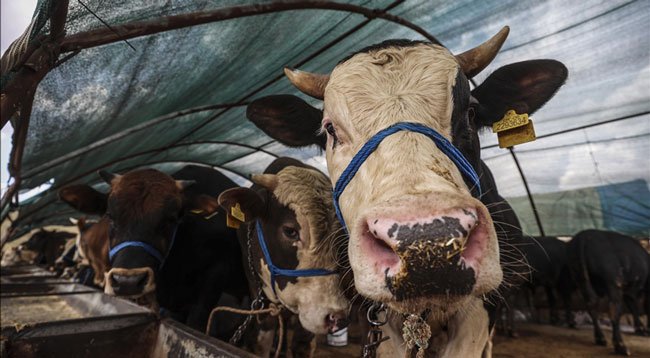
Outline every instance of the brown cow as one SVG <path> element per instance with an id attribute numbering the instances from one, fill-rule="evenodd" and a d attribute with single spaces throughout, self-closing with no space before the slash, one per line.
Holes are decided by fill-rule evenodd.
<path id="1" fill-rule="evenodd" d="M 208 167 L 188 165 L 171 175 L 152 169 L 133 170 L 122 175 L 100 172 L 103 179 L 111 185 L 109 194 L 100 193 L 88 185 L 76 185 L 63 188 L 58 192 L 61 199 L 84 213 L 103 216 L 100 222 L 94 225 L 103 237 L 108 237 L 108 259 L 110 266 L 104 280 L 104 291 L 108 294 L 129 298 L 155 309 L 159 306 L 164 308 L 167 315 L 196 329 L 205 330 L 209 313 L 225 291 L 241 301 L 246 294 L 246 280 L 241 260 L 241 251 L 236 239 L 236 232 L 226 227 L 223 210 L 219 207 L 216 198 L 218 194 L 237 185 L 218 171 Z M 229 339 L 233 332 L 220 332 L 219 338 Z M 101 257 L 105 258 L 105 249 L 101 249 Z"/>
<path id="2" fill-rule="evenodd" d="M 92 268 L 94 272 L 94 276 L 93 283 L 100 287 L 104 287 L 105 283 L 105 273 L 110 270 L 110 265 L 108 255 L 109 247 L 108 228 L 109 224 L 107 219 L 103 218 L 98 222 L 88 222 L 83 218 L 79 218 L 76 223 L 79 230 L 79 235 L 77 239 L 77 251 L 83 264 L 84 262 Z"/>
<path id="3" fill-rule="evenodd" d="M 349 258 L 357 290 L 366 298 L 386 303 L 396 312 L 426 317 L 434 336 L 446 336 L 441 340 L 432 340 L 429 349 L 442 356 L 480 357 L 488 339 L 488 317 L 481 298 L 498 287 L 502 280 L 498 241 L 489 208 L 502 200 L 493 181 L 487 179 L 480 157 L 479 129 L 490 126 L 508 111 L 531 114 L 548 101 L 567 78 L 566 66 L 554 60 L 534 60 L 507 65 L 497 70 L 471 92 L 468 79 L 476 75 L 493 60 L 510 31 L 506 27 L 494 37 L 478 47 L 456 57 L 443 47 L 420 41 L 392 40 L 366 48 L 339 62 L 330 75 L 318 75 L 291 69 L 285 71 L 292 83 L 307 94 L 324 100 L 322 113 L 295 96 L 273 96 L 257 100 L 248 107 L 248 117 L 268 134 L 285 144 L 295 146 L 316 144 L 324 148 L 332 185 L 337 183 L 354 157 L 375 134 L 403 122 L 415 123 L 410 127 L 425 128 L 438 134 L 437 142 L 411 129 L 398 131 L 383 139 L 373 152 L 367 154 L 340 196 L 339 207 L 350 236 L 348 247 Z M 401 328 L 391 325 L 391 340 L 402 352 L 406 346 L 399 340 Z M 476 175 L 472 174 L 457 156 L 442 151 L 451 144 L 457 148 Z M 318 127 L 326 138 L 315 132 Z"/>

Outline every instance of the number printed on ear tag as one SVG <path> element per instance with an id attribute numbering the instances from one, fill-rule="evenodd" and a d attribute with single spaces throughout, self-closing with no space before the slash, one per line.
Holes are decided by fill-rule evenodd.
<path id="1" fill-rule="evenodd" d="M 497 134 L 500 148 L 507 148 L 516 145 L 532 141 L 536 139 L 533 123 L 529 118 L 527 113 L 521 114 L 517 114 L 514 110 L 510 110 L 505 113 L 503 118 L 492 125 L 493 132 Z"/>

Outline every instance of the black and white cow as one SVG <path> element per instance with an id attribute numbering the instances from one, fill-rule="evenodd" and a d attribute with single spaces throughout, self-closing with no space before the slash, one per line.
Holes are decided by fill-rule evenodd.
<path id="1" fill-rule="evenodd" d="M 289 146 L 317 145 L 324 149 L 340 216 L 349 234 L 348 253 L 356 287 L 360 294 L 372 300 L 386 303 L 394 312 L 426 316 L 434 337 L 445 336 L 442 344 L 429 344 L 429 351 L 440 356 L 480 357 L 488 341 L 488 315 L 483 306 L 483 297 L 499 287 L 503 277 L 493 213 L 489 208 L 502 200 L 493 181 L 487 179 L 486 168 L 481 162 L 478 131 L 501 119 L 508 110 L 532 114 L 551 98 L 567 78 L 567 67 L 554 60 L 523 61 L 499 68 L 471 92 L 468 79 L 483 70 L 496 55 L 510 30 L 505 29 L 479 47 L 455 56 L 443 47 L 420 41 L 392 40 L 366 48 L 342 60 L 329 75 L 319 75 L 291 69 L 284 70 L 291 82 L 306 94 L 324 100 L 323 112 L 295 96 L 285 95 L 260 98 L 248 106 L 247 116 L 270 136 Z M 393 326 L 392 342 L 402 351 L 401 328 Z"/>
<path id="2" fill-rule="evenodd" d="M 238 204 L 243 212 L 245 222 L 238 231 L 239 240 L 242 250 L 246 255 L 248 244 L 251 248 L 251 262 L 255 271 L 255 277 L 249 277 L 251 292 L 256 292 L 260 284 L 267 300 L 282 305 L 299 317 L 301 327 L 294 327 L 297 332 L 303 327 L 312 333 L 321 334 L 336 330 L 338 325 L 346 318 L 349 305 L 342 292 L 337 264 L 334 252 L 334 243 L 341 228 L 334 214 L 329 179 L 321 172 L 292 158 L 279 158 L 270 164 L 263 174 L 250 177 L 255 184 L 250 188 L 232 188 L 219 195 L 219 204 L 228 211 Z M 259 337 L 273 338 L 273 326 L 261 331 Z M 258 354 L 268 356 L 270 343 L 259 342 L 262 347 Z M 292 345 L 293 355 L 302 356 L 306 354 L 297 343 Z"/>

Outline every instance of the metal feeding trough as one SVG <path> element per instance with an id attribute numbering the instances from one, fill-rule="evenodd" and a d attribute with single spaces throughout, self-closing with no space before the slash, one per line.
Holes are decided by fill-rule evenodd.
<path id="1" fill-rule="evenodd" d="M 0 288 L 1 320 L 1 357 L 164 357 L 253 357 L 251 354 L 190 329 L 174 321 L 165 319 L 161 320 L 151 311 L 128 301 L 106 295 L 95 289 L 58 279 L 48 272 L 33 266 L 2 268 Z"/>

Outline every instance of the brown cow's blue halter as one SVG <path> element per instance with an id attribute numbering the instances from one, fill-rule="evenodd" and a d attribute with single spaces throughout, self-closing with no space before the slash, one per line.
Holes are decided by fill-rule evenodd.
<path id="1" fill-rule="evenodd" d="M 271 285 L 274 293 L 277 297 L 275 286 L 275 276 L 296 277 L 325 276 L 335 274 L 337 272 L 324 269 L 282 269 L 274 265 L 271 259 L 265 240 L 259 220 L 256 223 L 256 229 L 259 243 L 271 275 Z"/>
<path id="2" fill-rule="evenodd" d="M 466 176 L 472 183 L 480 198 L 481 190 L 479 178 L 472 166 L 458 149 L 442 135 L 433 129 L 420 123 L 406 122 L 400 122 L 382 130 L 369 139 L 358 152 L 354 156 L 337 181 L 333 191 L 334 205 L 337 217 L 344 228 L 347 232 L 347 227 L 340 211 L 339 202 L 340 197 L 346 187 L 370 154 L 374 152 L 382 141 L 387 137 L 400 131 L 409 131 L 423 134 L 430 138 L 442 152 L 448 156 L 455 164 L 462 174 Z"/>
<path id="3" fill-rule="evenodd" d="M 150 244 L 142 241 L 125 241 L 117 245 L 109 250 L 109 261 L 112 265 L 113 257 L 120 251 L 128 247 L 137 247 L 141 248 L 154 258 L 159 262 L 159 267 L 162 267 L 168 254 L 173 246 L 177 233 L 178 225 L 175 225 L 170 245 L 166 255 L 163 255 L 160 251 Z"/>

